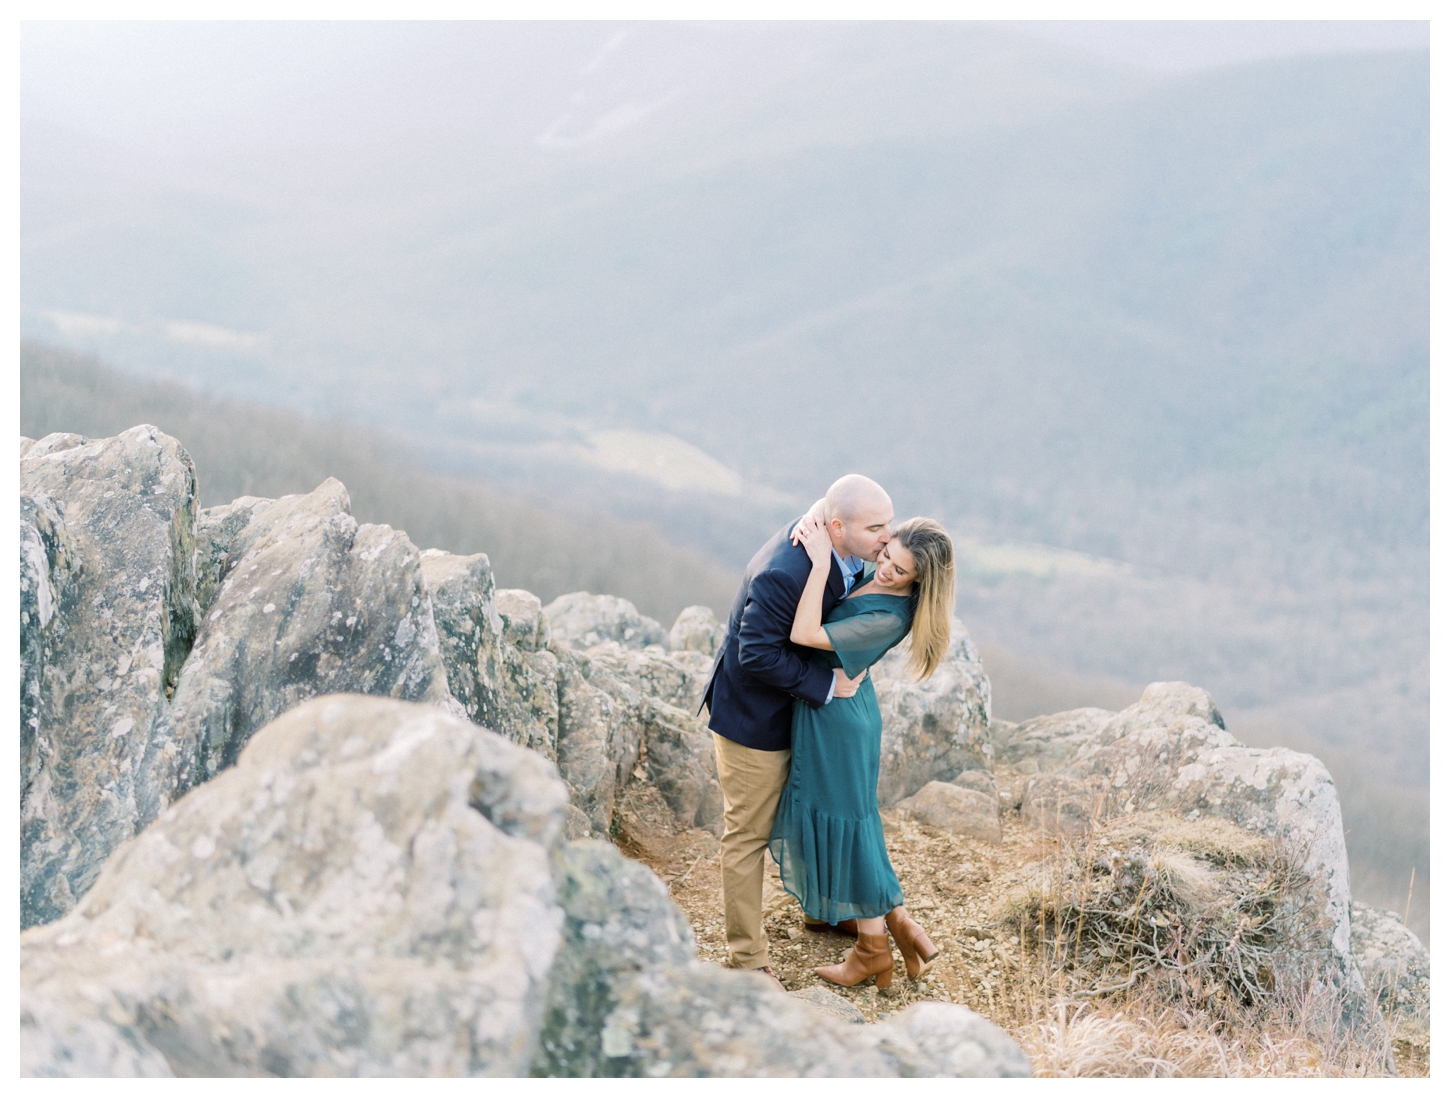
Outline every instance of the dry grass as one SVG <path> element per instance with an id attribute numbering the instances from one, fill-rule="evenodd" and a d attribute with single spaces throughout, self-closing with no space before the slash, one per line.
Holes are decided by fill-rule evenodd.
<path id="1" fill-rule="evenodd" d="M 1317 882 L 1302 870 L 1302 855 L 1220 820 L 1185 821 L 1165 813 L 1138 813 L 1061 842 L 1050 856 L 1016 873 L 998 911 L 1018 946 L 1016 978 L 993 1018 L 1023 1041 L 1038 1075 L 1064 1077 L 1112 1076 L 1315 1077 L 1381 1075 L 1389 1062 L 1389 1035 L 1383 1029 L 1346 1027 L 1342 994 L 1322 976 L 1328 966 L 1328 933 Z"/>
<path id="2" fill-rule="evenodd" d="M 883 814 L 891 856 L 913 912 L 942 951 L 927 978 L 909 982 L 899 960 L 890 989 L 829 987 L 851 1000 L 871 1022 L 922 999 L 962 1003 L 994 1020 L 1023 1044 L 1039 1077 L 1314 1077 L 1382 1075 L 1387 1041 L 1344 1030 L 1339 998 L 1313 976 L 1312 958 L 1307 972 L 1283 967 L 1237 985 L 1222 962 L 1241 958 L 1246 972 L 1257 950 L 1295 942 L 1311 948 L 1322 929 L 1295 914 L 1302 897 L 1292 855 L 1228 824 L 1139 813 L 1089 839 L 1060 841 L 1006 814 L 1001 845 L 981 842 L 921 825 L 889 810 Z M 616 820 L 615 839 L 625 853 L 655 868 L 695 928 L 702 960 L 725 961 L 717 841 L 705 831 L 679 829 L 655 789 L 635 783 L 626 789 Z M 799 907 L 767 873 L 765 906 L 773 969 L 789 989 L 824 985 L 812 968 L 837 961 L 850 944 L 846 938 L 802 930 Z M 1176 913 L 1181 925 L 1128 934 L 1135 946 L 1118 957 L 1095 952 L 1108 941 L 1082 921 L 1081 940 L 1094 943 L 1090 956 L 1068 949 L 1080 926 L 1072 919 L 1123 886 L 1129 876 L 1149 883 L 1138 912 Z M 1207 956 L 1217 961 L 1186 969 L 1183 960 L 1140 974 L 1126 989 L 1104 991 L 1149 955 L 1175 941 L 1185 944 L 1187 964 Z M 1027 933 L 1021 923 L 1025 893 L 1036 884 L 1039 910 L 1059 912 L 1052 934 Z M 1399 1043 L 1400 1074 L 1428 1074 L 1428 1058 Z M 1186 914 L 1212 912 L 1207 931 L 1184 938 Z M 1226 894 L 1256 880 L 1258 900 L 1224 903 Z M 1228 925 L 1258 921 L 1235 941 Z M 1041 887 L 1056 876 L 1056 894 Z M 1267 894 L 1272 911 L 1257 908 Z"/>

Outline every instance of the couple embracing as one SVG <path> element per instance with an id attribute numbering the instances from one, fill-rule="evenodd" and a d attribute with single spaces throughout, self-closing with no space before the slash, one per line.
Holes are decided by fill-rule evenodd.
<path id="1" fill-rule="evenodd" d="M 782 885 L 802 904 L 807 928 L 856 935 L 856 945 L 840 964 L 815 969 L 825 979 L 847 987 L 874 977 L 878 987 L 889 987 L 893 970 L 892 939 L 902 955 L 909 978 L 924 974 L 938 950 L 905 909 L 902 888 L 890 863 L 876 797 L 883 723 L 868 669 L 909 635 L 912 671 L 921 679 L 933 673 L 947 652 L 954 592 L 954 560 L 951 540 L 939 523 L 919 517 L 894 527 L 891 498 L 872 480 L 855 474 L 840 478 L 806 515 L 779 532 L 758 551 L 746 569 L 704 699 L 709 709 L 724 808 L 721 862 L 729 967 L 759 970 L 779 984 L 771 969 L 761 910 L 766 847 L 779 866 Z"/>

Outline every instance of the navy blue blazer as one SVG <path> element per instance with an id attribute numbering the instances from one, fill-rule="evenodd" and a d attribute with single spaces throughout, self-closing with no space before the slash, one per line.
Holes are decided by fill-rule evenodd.
<path id="1" fill-rule="evenodd" d="M 774 535 L 750 561 L 730 614 L 726 633 L 701 704 L 710 708 L 709 727 L 724 738 L 757 750 L 785 750 L 791 746 L 792 698 L 799 698 L 814 707 L 821 707 L 831 688 L 833 671 L 807 662 L 810 650 L 788 640 L 799 601 L 812 568 L 806 549 L 789 541 L 798 518 Z M 833 563 L 822 602 L 822 620 L 844 596 L 845 585 L 839 569 Z"/>

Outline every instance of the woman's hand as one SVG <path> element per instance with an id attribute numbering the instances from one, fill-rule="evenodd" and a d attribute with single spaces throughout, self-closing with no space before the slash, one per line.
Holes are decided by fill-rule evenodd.
<path id="1" fill-rule="evenodd" d="M 793 539 L 805 548 L 814 566 L 828 565 L 831 559 L 832 547 L 828 532 L 824 522 L 813 514 L 808 514 L 797 526 Z"/>

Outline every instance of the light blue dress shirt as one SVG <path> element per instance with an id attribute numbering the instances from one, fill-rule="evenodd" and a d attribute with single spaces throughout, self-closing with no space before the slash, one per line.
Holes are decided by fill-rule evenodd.
<path id="1" fill-rule="evenodd" d="M 842 574 L 845 587 L 843 598 L 849 594 L 856 579 L 864 568 L 864 560 L 854 555 L 842 558 L 833 547 L 832 554 Z M 829 691 L 823 704 L 829 704 L 834 697 L 834 693 L 836 680 L 833 674 Z"/>

